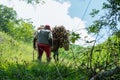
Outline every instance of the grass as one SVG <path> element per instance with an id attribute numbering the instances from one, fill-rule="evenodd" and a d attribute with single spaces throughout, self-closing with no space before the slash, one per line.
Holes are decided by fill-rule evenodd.
<path id="1" fill-rule="evenodd" d="M 44 52 L 42 59 L 42 62 L 38 61 L 37 58 L 37 51 L 34 50 L 34 62 L 33 59 L 33 51 L 32 42 L 28 43 L 23 42 L 14 40 L 13 38 L 6 34 L 2 32 L 0 32 L 0 80 L 89 80 L 88 78 L 91 76 L 90 69 L 86 68 L 89 66 L 89 54 L 86 53 L 84 48 L 78 47 L 70 48 L 70 50 L 68 51 L 64 51 L 64 49 L 59 49 L 59 58 L 60 58 L 59 62 L 55 63 L 53 59 L 52 57 L 52 61 L 49 63 L 46 62 L 46 56 Z M 100 62 L 103 67 L 104 67 L 104 63 L 101 62 L 105 62 L 105 56 L 107 56 L 106 52 L 104 50 L 101 54 L 97 52 L 94 52 L 92 64 L 93 68 L 97 65 L 94 63 L 96 63 Z M 108 77 L 108 78 L 104 80 L 109 80 L 112 79 Z M 112 77 L 118 77 L 117 75 L 116 75 Z M 114 67 L 113 64 L 112 67 Z M 97 69 L 96 67 L 97 71 L 99 68 Z M 116 79 L 118 78 L 114 78 Z M 103 53 L 105 54 L 102 54 Z"/>
<path id="2" fill-rule="evenodd" d="M 2 32 L 0 32 L 0 65 L 0 80 L 88 80 L 87 74 L 86 76 L 85 73 L 87 72 L 82 71 L 80 67 L 74 67 L 76 66 L 74 62 L 75 61 L 70 61 L 70 59 L 67 59 L 66 56 L 67 54 L 64 55 L 64 56 L 60 56 L 60 60 L 58 63 L 55 63 L 53 59 L 52 60 L 49 64 L 47 63 L 46 62 L 46 56 L 47 55 L 43 54 L 42 61 L 43 62 L 37 61 L 37 51 L 34 51 L 35 57 L 34 55 L 35 60 L 33 62 L 33 53 L 32 42 L 28 43 L 25 43 L 21 41 L 17 41 L 13 39 L 13 38 L 6 34 Z M 66 52 L 64 52 L 61 48 L 60 53 L 60 55 L 61 55 Z"/>

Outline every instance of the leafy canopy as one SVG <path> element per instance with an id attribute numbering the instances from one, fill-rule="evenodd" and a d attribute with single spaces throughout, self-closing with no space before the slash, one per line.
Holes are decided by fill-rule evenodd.
<path id="1" fill-rule="evenodd" d="M 93 33 L 97 33 L 103 28 L 108 27 L 108 29 L 110 29 L 113 33 L 120 30 L 119 29 L 118 27 L 120 26 L 118 26 L 120 21 L 120 0 L 107 0 L 107 2 L 104 2 L 103 5 L 102 9 L 105 10 L 106 10 L 106 11 L 105 15 L 101 16 L 99 20 L 95 20 L 93 23 L 93 25 L 91 25 L 88 29 L 88 31 Z M 93 9 L 92 13 L 89 14 L 93 17 L 98 14 L 99 10 L 97 10 Z"/>

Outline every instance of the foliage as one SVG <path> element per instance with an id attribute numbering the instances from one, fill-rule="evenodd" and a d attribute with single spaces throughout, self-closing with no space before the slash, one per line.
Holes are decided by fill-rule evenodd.
<path id="1" fill-rule="evenodd" d="M 69 59 L 70 60 L 66 60 L 66 58 L 61 58 L 60 62 L 56 63 L 53 62 L 53 61 L 49 64 L 48 65 L 45 61 L 44 63 L 45 57 L 44 55 L 43 58 L 43 62 L 36 61 L 32 62 L 32 50 L 33 50 L 31 46 L 32 43 L 27 44 L 23 42 L 14 40 L 11 36 L 7 35 L 6 33 L 0 32 L 1 45 L 0 48 L 0 80 L 6 79 L 5 80 L 11 79 L 14 80 L 32 80 L 47 80 L 45 79 L 52 80 L 62 80 L 60 79 L 67 80 L 75 80 L 82 79 L 84 80 L 88 78 L 86 74 L 85 76 L 86 71 L 80 67 L 77 68 L 73 66 L 75 66 L 76 65 L 72 63 L 73 61 Z M 35 52 L 35 60 L 37 56 L 37 55 Z M 65 53 L 65 51 L 61 50 L 61 51 Z M 69 55 L 71 55 L 70 52 Z"/>
<path id="2" fill-rule="evenodd" d="M 118 26 L 119 27 L 118 25 L 120 21 L 120 1 L 118 0 L 106 0 L 108 1 L 103 3 L 103 8 L 101 9 L 106 10 L 105 16 L 104 14 L 102 17 L 101 16 L 99 20 L 95 20 L 93 25 L 91 25 L 88 29 L 89 32 L 92 32 L 95 33 L 93 32 L 97 33 L 101 30 L 100 29 L 107 27 L 109 28 L 107 29 L 110 29 L 113 33 L 119 30 Z M 94 8 L 92 13 L 90 13 L 92 16 L 93 18 L 97 13 L 98 15 L 98 10 L 94 10 Z"/>
<path id="3" fill-rule="evenodd" d="M 92 8 L 92 12 L 89 14 L 93 17 L 95 17 L 95 15 L 99 13 L 99 10 L 93 9 Z"/>
<path id="4" fill-rule="evenodd" d="M 105 29 L 110 31 L 112 35 L 113 36 L 109 36 L 109 38 L 104 42 L 95 46 L 95 42 L 94 44 L 88 51 L 88 61 L 89 59 L 88 65 L 90 69 L 92 75 L 90 76 L 93 76 L 98 73 L 103 71 L 110 70 L 118 66 L 120 66 L 119 63 L 120 65 L 120 58 L 119 60 L 120 54 L 119 56 L 120 50 L 120 46 L 119 48 L 120 41 L 119 32 L 120 30 L 119 25 L 120 19 L 119 21 L 120 17 L 120 1 L 118 0 L 105 0 L 107 1 L 103 3 L 103 5 L 102 9 L 106 11 L 106 13 L 97 20 L 95 20 L 91 26 L 87 29 L 89 33 L 92 33 L 99 34 L 102 29 Z M 93 12 L 89 14 L 93 17 L 95 17 L 96 14 L 98 14 L 99 10 L 93 10 Z M 109 78 L 107 79 L 112 79 L 113 76 L 109 76 Z M 115 75 L 113 79 L 116 79 Z"/>
<path id="5" fill-rule="evenodd" d="M 80 34 L 73 32 L 72 32 L 69 34 L 70 40 L 72 43 L 76 43 L 74 42 L 80 38 Z"/>
<path id="6" fill-rule="evenodd" d="M 25 22 L 25 20 L 20 19 L 18 22 L 18 24 L 16 24 L 13 22 L 8 23 L 8 25 L 10 29 L 11 30 L 7 33 L 9 34 L 14 38 L 17 40 L 21 40 L 27 42 L 31 42 L 33 37 L 33 31 L 34 33 L 33 25 L 27 22 Z"/>
<path id="7" fill-rule="evenodd" d="M 14 39 L 21 40 L 28 42 L 31 42 L 32 40 L 34 30 L 33 26 L 29 20 L 17 19 L 17 16 L 16 11 L 15 11 L 11 8 L 5 7 L 7 6 L 0 5 L 0 10 L 1 8 L 0 13 L 0 19 L 1 17 L 0 22 L 0 31 L 3 31 L 7 33 L 13 37 Z"/>
<path id="8" fill-rule="evenodd" d="M 0 5 L 0 31 L 3 31 L 8 32 L 9 30 L 7 24 L 10 22 L 15 22 L 17 17 L 16 11 L 15 11 L 11 8 L 5 7 L 7 6 Z"/>
<path id="9" fill-rule="evenodd" d="M 95 46 L 94 45 L 94 50 L 93 47 L 90 48 L 87 55 L 88 55 L 88 60 L 91 62 L 88 62 L 88 68 L 90 69 L 92 76 L 93 76 L 101 72 L 113 69 L 117 67 L 118 66 L 120 66 L 120 58 L 119 60 L 120 54 L 119 55 L 120 51 L 120 46 L 119 48 L 120 42 L 120 38 L 117 37 L 117 36 L 114 36 L 110 37 L 104 42 Z M 110 80 L 113 76 L 109 76 Z M 118 78 L 114 76 L 114 79 L 116 79 Z M 93 48 L 93 52 L 92 50 Z"/>
<path id="10" fill-rule="evenodd" d="M 4 25 L 7 26 L 5 29 L 1 29 L 3 28 L 3 24 L 1 24 L 0 28 L 1 30 L 6 32 L 7 34 L 0 32 L 0 59 L 0 78 L 1 80 L 5 79 L 5 80 L 9 79 L 20 80 L 18 79 L 29 80 L 33 80 L 33 79 L 37 80 L 41 79 L 56 80 L 80 80 L 78 79 L 84 80 L 88 80 L 93 76 L 99 73 L 100 72 L 112 69 L 116 67 L 116 66 L 120 66 L 120 58 L 119 60 L 120 54 L 120 40 L 119 33 L 120 33 L 118 28 L 117 25 L 119 21 L 119 6 L 120 8 L 119 0 L 107 0 L 108 2 L 109 3 L 104 3 L 103 9 L 109 10 L 107 15 L 106 13 L 104 17 L 103 15 L 99 20 L 94 21 L 94 24 L 88 28 L 88 32 L 93 32 L 97 34 L 104 27 L 108 27 L 112 30 L 115 35 L 111 37 L 110 37 L 104 42 L 100 44 L 91 46 L 86 48 L 74 45 L 70 46 L 70 50 L 66 52 L 64 50 L 60 49 L 61 60 L 57 63 L 52 63 L 48 64 L 44 63 L 45 62 L 41 63 L 38 61 L 32 62 L 32 57 L 31 53 L 32 53 L 31 41 L 33 30 L 32 24 L 23 20 L 22 19 L 13 21 L 12 18 L 7 17 L 8 22 L 1 17 L 5 15 L 0 11 L 1 21 L 2 19 L 5 21 Z M 70 39 L 74 44 L 75 40 L 76 40 L 80 38 L 80 34 L 78 34 L 74 32 L 73 31 L 70 35 Z M 110 76 L 106 79 L 117 79 L 118 75 L 112 75 L 114 76 Z M 94 17 L 99 11 L 94 9 L 92 14 L 91 12 L 92 17 Z M 30 41 L 29 45 L 21 41 Z M 34 1 L 32 0 L 25 0 L 28 1 Z M 11 35 L 13 37 L 11 37 L 7 35 Z M 14 16 L 16 15 L 11 15 Z"/>
<path id="11" fill-rule="evenodd" d="M 118 66 L 120 61 L 118 60 L 120 56 L 119 53 L 119 47 L 118 47 L 120 39 L 115 36 L 110 38 L 103 43 L 98 45 L 94 47 L 92 58 L 90 56 L 92 47 L 86 48 L 81 47 L 78 45 L 79 46 L 73 45 L 71 45 L 70 50 L 66 52 L 62 49 L 60 49 L 60 58 L 61 60 L 57 63 L 52 62 L 49 64 L 44 63 L 39 63 L 39 61 L 32 62 L 32 49 L 31 45 L 29 45 L 19 41 L 19 42 L 13 39 L 9 36 L 4 33 L 0 33 L 1 44 L 0 49 L 1 54 L 0 57 L 0 71 L 1 69 L 0 75 L 2 75 L 0 78 L 1 79 L 14 79 L 16 80 L 27 79 L 31 80 L 36 79 L 47 79 L 52 80 L 56 79 L 58 80 L 62 79 L 69 80 L 79 80 L 77 79 L 89 80 L 89 79 L 91 76 L 103 71 L 108 70 L 115 67 L 116 65 Z M 115 80 L 115 77 L 118 75 L 115 75 L 114 78 Z M 91 58 L 93 60 L 90 62 Z M 115 44 L 114 46 L 111 44 Z M 113 51 L 117 50 L 116 51 L 116 52 Z M 108 77 L 109 79 L 111 78 L 109 77 Z M 116 50 L 111 50 L 114 49 Z M 91 67 L 90 65 L 91 63 Z M 117 55 L 119 56 L 116 56 Z M 112 77 L 113 79 L 113 76 Z"/>

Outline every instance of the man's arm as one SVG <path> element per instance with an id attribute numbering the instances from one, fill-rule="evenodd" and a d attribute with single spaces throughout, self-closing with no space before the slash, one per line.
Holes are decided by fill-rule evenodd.
<path id="1" fill-rule="evenodd" d="M 35 32 L 33 40 L 33 48 L 36 49 L 36 45 L 38 32 Z"/>

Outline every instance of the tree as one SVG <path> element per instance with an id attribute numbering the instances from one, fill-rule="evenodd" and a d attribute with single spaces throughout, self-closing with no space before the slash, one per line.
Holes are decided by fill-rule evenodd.
<path id="1" fill-rule="evenodd" d="M 102 28 L 107 27 L 109 28 L 107 29 L 110 29 L 113 33 L 117 31 L 119 31 L 118 24 L 119 26 L 120 18 L 120 0 L 106 0 L 108 1 L 103 3 L 103 8 L 102 9 L 107 11 L 107 13 L 101 17 L 100 18 L 99 20 L 95 20 L 93 25 L 91 25 L 88 29 L 89 32 L 98 33 Z M 93 16 L 92 17 L 96 16 L 94 15 L 98 13 L 98 10 L 93 10 L 93 12 L 89 14 Z"/>
<path id="2" fill-rule="evenodd" d="M 7 25 L 8 23 L 13 21 L 14 23 L 16 20 L 17 16 L 16 11 L 15 11 L 11 8 L 5 7 L 7 6 L 0 5 L 0 31 L 4 31 L 7 32 L 9 31 L 9 29 Z"/>
<path id="3" fill-rule="evenodd" d="M 19 40 L 25 41 L 28 42 L 32 41 L 33 34 L 34 28 L 33 30 L 33 26 L 29 19 L 28 20 L 20 19 L 17 18 L 17 14 L 16 11 L 13 10 L 13 8 L 9 8 L 5 6 L 1 5 L 0 6 L 0 31 L 5 31 L 3 32 L 7 33 L 13 37 L 14 39 Z"/>
<path id="4" fill-rule="evenodd" d="M 17 23 L 11 22 L 8 23 L 7 25 L 8 25 L 10 29 L 9 28 L 9 32 L 6 32 L 13 37 L 13 38 L 17 40 L 21 40 L 25 42 L 31 42 L 33 37 L 34 28 L 32 24 L 33 23 L 31 23 L 26 20 L 21 19 L 17 20 Z"/>
<path id="5" fill-rule="evenodd" d="M 107 44 L 105 46 L 107 47 L 103 50 L 102 50 L 100 54 L 106 54 L 107 57 L 104 57 L 105 62 L 106 66 L 103 66 L 102 69 L 107 70 L 111 69 L 111 66 L 114 67 L 116 66 L 117 67 L 118 65 L 120 54 L 119 55 L 120 51 L 120 27 L 119 29 L 120 25 L 119 26 L 120 18 L 120 0 L 105 0 L 108 2 L 104 2 L 103 5 L 102 9 L 105 10 L 106 10 L 106 11 L 105 15 L 101 16 L 99 20 L 95 20 L 91 26 L 89 26 L 87 30 L 88 30 L 88 32 L 92 33 L 99 34 L 99 32 L 103 29 L 109 29 L 110 32 L 111 30 L 111 34 L 113 38 L 113 35 L 117 37 L 114 37 L 114 39 L 110 39 L 111 37 L 107 36 L 109 37 L 107 41 Z M 92 13 L 89 14 L 93 17 L 100 12 L 98 11 L 100 10 L 96 10 L 94 8 Z M 111 76 L 109 76 L 111 80 L 112 79 L 113 79 L 111 75 L 111 73 L 111 71 L 109 74 L 109 72 L 106 74 Z M 93 57 L 89 58 L 91 59 L 90 62 L 91 60 L 90 64 L 92 64 L 93 64 Z M 92 73 L 94 71 L 94 67 L 91 65 L 91 69 Z M 91 52 L 91 56 L 93 56 L 94 55 L 92 50 L 94 49 L 92 47 Z M 102 75 L 102 77 L 106 75 L 103 74 L 105 73 L 103 72 L 104 73 L 99 76 L 100 75 L 97 75 L 98 78 L 98 76 L 100 77 Z M 113 65 L 107 65 L 110 64 L 114 64 L 114 60 L 116 63 L 116 65 L 115 66 Z M 119 74 L 118 72 L 115 74 Z M 114 79 L 118 79 L 116 78 L 114 77 Z M 114 68 L 117 69 L 118 71 L 118 68 Z M 102 48 L 104 46 L 103 44 Z M 106 52 L 104 51 L 107 50 Z M 112 75 L 114 74 L 113 72 Z M 103 52 L 105 53 L 102 53 Z"/>

